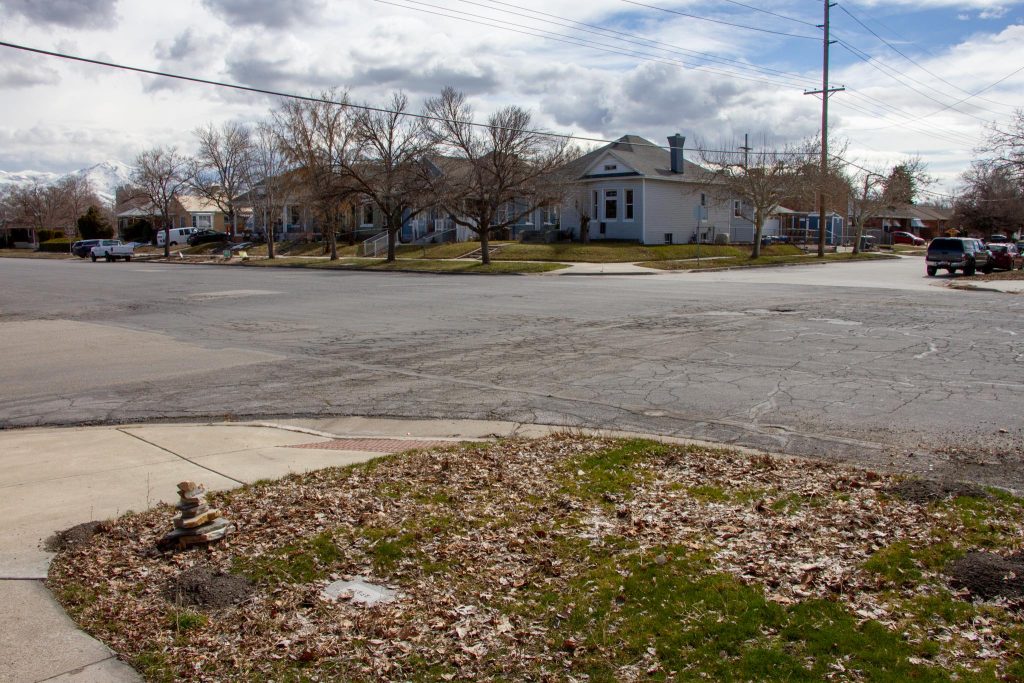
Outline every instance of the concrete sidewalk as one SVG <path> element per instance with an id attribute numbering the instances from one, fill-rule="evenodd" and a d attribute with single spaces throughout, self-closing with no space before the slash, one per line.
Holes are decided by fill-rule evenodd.
<path id="1" fill-rule="evenodd" d="M 0 625 L 0 683 L 44 681 L 104 682 L 141 680 L 135 671 L 117 659 L 107 647 L 79 630 L 57 604 L 44 584 L 52 554 L 44 549 L 45 540 L 58 531 L 90 520 L 102 520 L 176 500 L 176 483 L 185 480 L 202 481 L 210 490 L 227 489 L 247 483 L 330 466 L 341 466 L 365 461 L 407 447 L 425 447 L 439 441 L 483 439 L 512 435 L 540 436 L 556 430 L 550 427 L 526 427 L 512 423 L 461 421 L 424 421 L 342 418 L 298 421 L 288 425 L 252 423 L 152 425 L 0 431 Z"/>

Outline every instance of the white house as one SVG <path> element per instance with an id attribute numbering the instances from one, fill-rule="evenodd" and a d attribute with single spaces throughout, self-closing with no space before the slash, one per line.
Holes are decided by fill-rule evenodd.
<path id="1" fill-rule="evenodd" d="M 668 138 L 670 152 L 641 137 L 627 135 L 580 158 L 570 167 L 573 173 L 578 173 L 578 190 L 562 209 L 561 229 L 572 231 L 574 236 L 579 236 L 581 215 L 590 216 L 589 235 L 591 239 L 635 240 L 645 244 L 687 243 L 693 241 L 714 241 L 717 235 L 727 234 L 732 241 L 751 241 L 754 231 L 749 222 L 739 218 L 733 202 L 717 200 L 706 190 L 709 171 L 684 159 L 685 137 L 677 134 Z"/>

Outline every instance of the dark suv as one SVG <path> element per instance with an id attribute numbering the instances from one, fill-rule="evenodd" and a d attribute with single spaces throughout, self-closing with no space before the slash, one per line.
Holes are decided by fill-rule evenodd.
<path id="1" fill-rule="evenodd" d="M 980 270 L 985 273 L 990 273 L 994 267 L 994 261 L 992 255 L 980 240 L 969 238 L 944 238 L 933 239 L 928 247 L 926 257 L 926 271 L 928 276 L 935 276 L 939 268 L 945 269 L 952 275 L 958 270 L 969 276 Z"/>

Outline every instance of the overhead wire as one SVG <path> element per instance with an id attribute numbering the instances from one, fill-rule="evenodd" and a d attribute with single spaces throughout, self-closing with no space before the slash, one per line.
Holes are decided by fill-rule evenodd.
<path id="1" fill-rule="evenodd" d="M 489 4 L 485 4 L 471 0 L 456 0 L 456 1 L 488 8 L 518 16 L 536 19 L 533 15 L 566 23 L 554 24 L 577 30 L 570 25 L 582 26 L 595 31 L 586 32 L 628 42 L 635 42 L 617 36 L 638 40 L 644 47 L 663 46 L 665 50 L 691 55 L 701 59 L 727 64 L 734 64 L 747 68 L 787 77 L 797 80 L 806 78 L 804 75 L 756 65 L 741 60 L 718 56 L 710 53 L 693 50 L 640 35 L 589 23 L 499 0 L 484 0 Z M 509 7 L 519 11 L 507 10 L 497 6 Z M 603 33 L 593 33 L 598 31 Z"/>
<path id="2" fill-rule="evenodd" d="M 420 120 L 449 123 L 453 120 L 424 113 L 407 112 L 344 101 L 331 100 L 325 97 L 298 94 L 163 71 L 37 48 L 0 40 L 0 47 L 81 63 L 151 76 L 216 87 L 286 99 L 327 104 L 372 112 L 397 115 Z M 620 140 L 614 140 L 541 130 L 505 127 L 470 121 L 465 124 L 477 128 L 504 130 L 573 141 L 606 144 L 621 144 Z M 725 150 L 685 148 L 690 151 L 699 151 L 718 154 L 744 154 L 737 150 Z M 650 143 L 629 143 L 634 146 L 670 150 L 669 146 Z M 752 156 L 770 156 L 778 151 L 750 151 Z M 818 152 L 808 152 L 809 156 Z"/>
<path id="3" fill-rule="evenodd" d="M 970 95 L 968 99 L 976 97 L 978 93 L 971 93 L 930 70 L 909 56 L 875 31 L 842 4 L 837 2 L 839 9 L 881 42 L 909 62 L 934 78 L 947 85 L 965 94 Z M 991 102 L 1000 106 L 1014 108 L 1010 105 L 996 102 L 986 99 L 985 101 Z"/>
<path id="4" fill-rule="evenodd" d="M 820 36 L 812 36 L 790 33 L 735 23 L 703 16 L 682 11 L 648 4 L 634 0 L 620 0 L 621 2 L 690 18 L 698 20 L 746 30 L 776 35 L 793 38 L 815 40 L 821 40 Z"/>
<path id="5" fill-rule="evenodd" d="M 626 47 L 601 43 L 584 38 L 578 38 L 531 26 L 527 26 L 433 4 L 419 0 L 374 0 L 379 3 L 428 14 L 531 36 L 614 54 L 698 70 L 734 78 L 784 87 L 799 88 L 802 84 L 740 74 L 734 71 L 697 64 L 640 51 Z"/>

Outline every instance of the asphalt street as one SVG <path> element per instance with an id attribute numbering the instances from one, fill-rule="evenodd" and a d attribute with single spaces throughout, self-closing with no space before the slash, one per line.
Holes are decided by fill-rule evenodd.
<path id="1" fill-rule="evenodd" d="M 934 286 L 917 259 L 725 273 L 582 277 L 417 275 L 99 262 L 1 259 L 0 268 L 1 427 L 180 420 L 303 417 L 342 415 L 484 419 L 616 429 L 695 438 L 1024 489 L 1024 371 L 1024 297 L 1012 294 L 956 291 Z"/>

